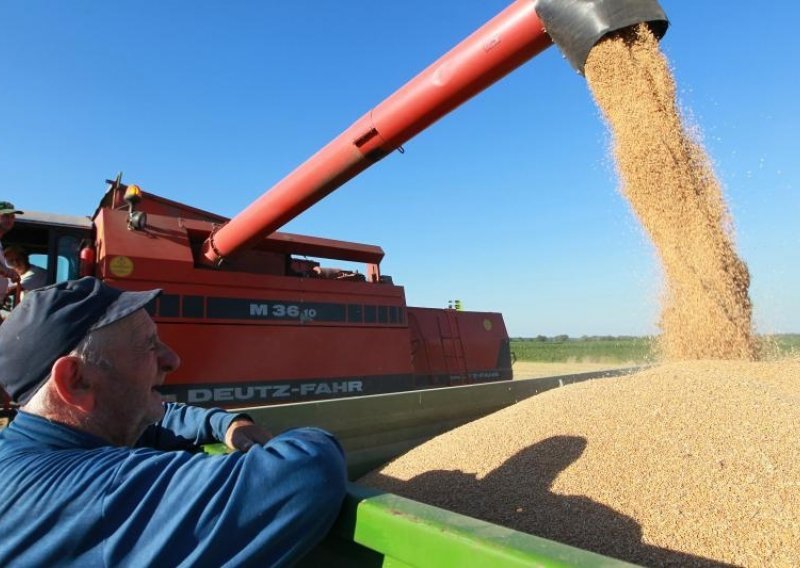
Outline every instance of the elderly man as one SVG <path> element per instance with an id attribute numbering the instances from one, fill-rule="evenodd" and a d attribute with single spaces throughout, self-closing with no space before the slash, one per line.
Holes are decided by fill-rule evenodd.
<path id="1" fill-rule="evenodd" d="M 161 292 L 121 292 L 89 277 L 32 291 L 0 328 L 0 382 L 13 400 L 23 405 L 16 419 L 0 435 L 0 566 L 178 566 L 281 566 L 293 563 L 325 536 L 337 515 L 345 492 L 345 462 L 340 445 L 329 433 L 313 428 L 290 430 L 272 438 L 244 415 L 164 403 L 157 389 L 180 363 L 178 355 L 159 339 L 154 323 L 144 308 Z M 220 457 L 185 451 L 218 440 L 237 450 Z"/>

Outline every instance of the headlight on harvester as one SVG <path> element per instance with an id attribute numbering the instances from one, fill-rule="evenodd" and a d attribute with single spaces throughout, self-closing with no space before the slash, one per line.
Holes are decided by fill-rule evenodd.
<path id="1" fill-rule="evenodd" d="M 145 228 L 147 222 L 146 213 L 142 211 L 135 211 L 135 207 L 142 199 L 142 189 L 137 185 L 131 183 L 126 189 L 123 199 L 128 205 L 128 228 L 131 230 L 141 230 Z"/>

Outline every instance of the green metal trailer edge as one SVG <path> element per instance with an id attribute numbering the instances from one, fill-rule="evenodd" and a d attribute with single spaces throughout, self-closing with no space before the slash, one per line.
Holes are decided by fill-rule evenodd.
<path id="1" fill-rule="evenodd" d="M 377 491 L 350 483 L 341 515 L 327 538 L 301 562 L 299 566 L 420 567 L 454 568 L 473 567 L 492 567 L 503 568 L 539 566 L 544 567 L 624 567 L 630 564 L 535 536 L 526 534 L 391 494 Z"/>

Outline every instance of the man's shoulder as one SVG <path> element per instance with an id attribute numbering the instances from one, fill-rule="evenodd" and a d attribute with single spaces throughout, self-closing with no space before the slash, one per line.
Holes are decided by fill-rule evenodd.
<path id="1" fill-rule="evenodd" d="M 23 287 L 29 290 L 42 287 L 46 284 L 47 275 L 47 271 L 40 267 L 31 264 L 29 269 L 26 273 L 22 275 L 21 280 Z"/>
<path id="2" fill-rule="evenodd" d="M 112 482 L 118 467 L 124 463 L 128 456 L 118 452 L 109 452 L 110 448 L 57 448 L 45 443 L 0 435 L 0 466 L 7 489 L 15 488 L 19 492 L 24 493 L 37 487 L 47 487 L 68 493 L 86 490 L 88 486 L 96 490 L 101 490 Z"/>

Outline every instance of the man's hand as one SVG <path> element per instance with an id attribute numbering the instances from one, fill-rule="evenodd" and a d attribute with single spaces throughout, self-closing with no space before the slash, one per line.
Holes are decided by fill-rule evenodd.
<path id="1" fill-rule="evenodd" d="M 13 270 L 4 270 L 4 275 L 11 280 L 16 283 L 19 283 L 21 279 L 20 275 L 15 271 Z"/>
<path id="2" fill-rule="evenodd" d="M 262 445 L 271 439 L 271 434 L 264 429 L 245 418 L 240 418 L 231 423 L 226 433 L 225 440 L 225 444 L 231 449 L 246 452 L 255 444 Z"/>

